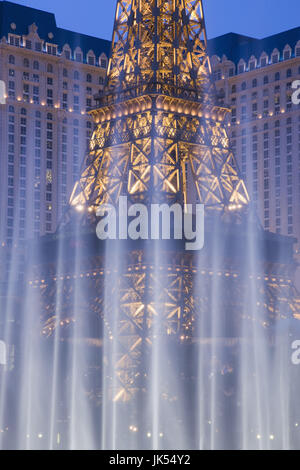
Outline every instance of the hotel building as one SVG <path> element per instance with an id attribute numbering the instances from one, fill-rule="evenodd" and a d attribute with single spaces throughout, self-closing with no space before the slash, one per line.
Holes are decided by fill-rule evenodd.
<path id="1" fill-rule="evenodd" d="M 6 1 L 0 1 L 0 80 L 2 84 L 2 100 L 0 106 L 0 202 L 0 242 L 2 246 L 20 244 L 24 240 L 54 232 L 66 206 L 75 181 L 79 176 L 81 164 L 93 129 L 93 122 L 87 112 L 94 104 L 94 96 L 103 88 L 111 42 L 64 30 L 58 27 L 54 15 L 46 12 L 22 6 Z"/>
<path id="2" fill-rule="evenodd" d="M 262 39 L 257 39 L 232 33 L 221 36 L 209 41 L 209 48 L 214 78 L 221 103 L 231 108 L 228 124 L 228 135 L 252 201 L 258 213 L 263 227 L 267 230 L 300 239 L 300 105 L 292 104 L 292 82 L 300 79 L 300 27 Z M 294 247 L 299 255 L 299 244 Z"/>

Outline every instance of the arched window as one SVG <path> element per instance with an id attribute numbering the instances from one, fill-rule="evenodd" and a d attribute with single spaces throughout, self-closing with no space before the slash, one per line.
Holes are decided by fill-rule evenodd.
<path id="1" fill-rule="evenodd" d="M 23 63 L 24 67 L 29 68 L 29 60 L 26 58 L 25 57 Z"/>
<path id="2" fill-rule="evenodd" d="M 47 72 L 49 73 L 53 73 L 53 68 L 52 64 L 47 64 Z"/>
<path id="3" fill-rule="evenodd" d="M 252 82 L 252 86 L 253 88 L 257 87 L 257 79 L 253 79 Z"/>
<path id="4" fill-rule="evenodd" d="M 35 70 L 39 70 L 39 62 L 38 61 L 34 61 L 33 64 L 33 69 Z"/>
<path id="5" fill-rule="evenodd" d="M 15 111 L 14 106 L 9 105 L 11 106 L 9 106 L 9 111 L 10 113 L 14 113 Z"/>
<path id="6" fill-rule="evenodd" d="M 102 58 L 100 61 L 100 65 L 102 68 L 106 68 L 107 66 L 107 60 Z"/>
<path id="7" fill-rule="evenodd" d="M 263 81 L 264 85 L 268 84 L 269 82 L 269 77 L 268 76 L 264 76 Z"/>
<path id="8" fill-rule="evenodd" d="M 292 77 L 292 70 L 291 69 L 287 69 L 286 73 L 286 77 L 288 78 Z"/>
<path id="9" fill-rule="evenodd" d="M 12 55 L 10 55 L 9 58 L 9 64 L 10 64 L 14 65 L 15 63 L 15 57 Z"/>
<path id="10" fill-rule="evenodd" d="M 74 78 L 75 80 L 79 80 L 80 76 L 78 71 L 74 71 Z"/>
<path id="11" fill-rule="evenodd" d="M 243 91 L 246 90 L 246 82 L 243 82 L 241 86 L 241 88 Z"/>
<path id="12" fill-rule="evenodd" d="M 86 79 L 87 82 L 90 83 L 92 82 L 92 75 L 91 74 L 87 74 Z"/>
<path id="13" fill-rule="evenodd" d="M 26 115 L 27 113 L 26 109 L 24 108 L 22 108 L 21 111 L 21 115 Z"/>

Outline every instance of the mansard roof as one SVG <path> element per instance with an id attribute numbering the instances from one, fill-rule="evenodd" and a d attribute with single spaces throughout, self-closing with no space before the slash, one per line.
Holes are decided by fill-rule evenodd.
<path id="1" fill-rule="evenodd" d="M 110 51 L 110 41 L 105 40 L 67 30 L 57 27 L 55 15 L 51 13 L 37 9 L 16 4 L 9 1 L 4 0 L 0 2 L 0 40 L 3 36 L 7 37 L 9 33 L 21 36 L 28 35 L 29 30 L 29 26 L 35 23 L 38 28 L 37 32 L 40 38 L 46 42 L 55 44 L 59 46 L 60 52 L 67 43 L 73 51 L 78 47 L 80 47 L 85 58 L 89 51 L 92 50 L 98 58 L 104 52 L 108 58 Z M 11 28 L 12 23 L 17 27 L 15 29 Z M 53 37 L 49 38 L 49 33 L 53 33 Z"/>
<path id="2" fill-rule="evenodd" d="M 209 56 L 216 55 L 220 57 L 226 55 L 227 59 L 237 64 L 241 58 L 247 63 L 252 55 L 258 59 L 264 51 L 270 56 L 275 48 L 279 49 L 281 56 L 286 45 L 290 46 L 292 50 L 292 57 L 294 57 L 296 44 L 300 39 L 300 26 L 274 35 L 259 39 L 234 33 L 228 33 L 209 40 L 208 43 Z"/>

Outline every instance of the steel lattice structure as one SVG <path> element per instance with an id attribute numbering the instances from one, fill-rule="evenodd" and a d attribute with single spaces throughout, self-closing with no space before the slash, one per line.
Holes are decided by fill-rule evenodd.
<path id="1" fill-rule="evenodd" d="M 224 122 L 228 110 L 216 105 L 215 92 L 211 79 L 209 61 L 206 51 L 206 37 L 202 5 L 199 1 L 131 1 L 118 1 L 112 50 L 104 96 L 100 97 L 98 109 L 92 112 L 97 126 L 92 138 L 80 180 L 74 189 L 70 202 L 72 206 L 83 205 L 91 212 L 102 203 L 116 204 L 120 195 L 127 195 L 131 202 L 151 203 L 156 201 L 188 203 L 193 198 L 204 204 L 207 211 L 211 210 L 225 212 L 236 208 L 240 214 L 248 206 L 249 198 L 244 183 L 239 174 L 235 158 L 230 148 Z"/>
<path id="2" fill-rule="evenodd" d="M 202 4 L 201 0 L 118 0 L 111 53 L 105 90 L 92 114 L 96 124 L 79 182 L 75 185 L 68 212 L 63 221 L 60 231 L 72 226 L 73 217 L 80 218 L 80 225 L 95 228 L 97 206 L 106 203 L 117 205 L 120 195 L 126 195 L 130 203 L 138 202 L 148 204 L 155 202 L 178 203 L 203 202 L 207 214 L 216 214 L 227 226 L 246 220 L 249 214 L 249 197 L 230 146 L 225 123 L 228 109 L 218 106 L 210 73 L 210 66 L 206 48 L 206 36 Z M 118 299 L 118 332 L 117 336 L 119 356 L 115 366 L 117 381 L 113 387 L 112 396 L 114 400 L 128 401 L 140 387 L 141 368 L 145 351 L 150 351 L 153 339 L 153 318 L 160 316 L 164 327 L 162 334 L 180 341 L 194 341 L 202 335 L 197 326 L 202 316 L 210 317 L 213 296 L 212 281 L 217 282 L 223 295 L 223 316 L 229 316 L 234 322 L 251 315 L 247 305 L 242 304 L 240 294 L 248 290 L 249 276 L 241 273 L 242 261 L 229 261 L 225 255 L 216 271 L 210 252 L 199 261 L 182 250 L 166 252 L 160 266 L 155 267 L 152 260 L 143 249 L 128 249 L 121 267 L 109 269 L 103 255 L 87 256 L 80 265 L 80 275 L 72 270 L 59 277 L 54 266 L 47 266 L 43 283 L 33 279 L 32 285 L 41 289 L 44 308 L 44 336 L 51 336 L 56 327 L 71 328 L 73 320 L 70 313 L 74 298 L 74 278 L 79 279 L 86 294 L 86 299 L 82 314 L 87 322 L 86 312 L 103 322 L 112 338 L 113 312 L 110 299 L 104 299 L 105 284 L 112 284 L 112 297 Z M 268 263 L 263 260 L 258 268 L 257 289 L 262 317 L 261 323 L 281 317 L 282 304 L 287 317 L 300 317 L 300 303 L 292 283 L 292 266 Z M 55 299 L 61 295 L 64 300 L 59 319 L 55 311 Z M 201 292 L 195 291 L 195 284 L 200 275 Z"/>

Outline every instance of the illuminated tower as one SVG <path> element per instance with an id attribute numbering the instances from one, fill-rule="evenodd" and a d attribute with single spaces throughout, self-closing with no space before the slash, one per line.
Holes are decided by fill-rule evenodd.
<path id="1" fill-rule="evenodd" d="M 79 183 L 75 186 L 71 201 L 72 206 L 84 206 L 89 212 L 105 202 L 116 204 L 120 195 L 127 195 L 131 203 L 138 202 L 148 203 L 161 201 L 169 203 L 197 201 L 204 204 L 207 211 L 217 211 L 225 214 L 234 209 L 241 214 L 247 207 L 249 200 L 245 186 L 239 175 L 235 159 L 230 149 L 224 122 L 228 110 L 216 105 L 215 92 L 210 75 L 210 65 L 206 50 L 206 36 L 202 5 L 200 0 L 138 1 L 118 0 L 111 55 L 104 95 L 98 99 L 99 108 L 92 112 L 97 124 Z M 190 179 L 190 189 L 186 184 Z"/>
<path id="2" fill-rule="evenodd" d="M 154 337 L 155 322 L 158 317 L 166 343 L 172 348 L 184 348 L 211 334 L 210 330 L 201 331 L 202 318 L 209 318 L 215 301 L 213 283 L 217 286 L 221 300 L 219 328 L 216 334 L 231 337 L 239 337 L 239 321 L 252 315 L 244 298 L 251 300 L 252 271 L 247 272 L 247 249 L 250 231 L 263 254 L 256 267 L 257 308 L 262 326 L 282 317 L 282 304 L 286 317 L 299 316 L 300 304 L 291 280 L 293 274 L 292 251 L 293 241 L 263 232 L 252 216 L 248 194 L 240 174 L 227 136 L 225 121 L 229 110 L 218 105 L 206 49 L 205 25 L 201 0 L 118 0 L 110 60 L 104 93 L 98 97 L 98 106 L 92 112 L 96 125 L 84 163 L 80 179 L 74 188 L 69 207 L 57 236 L 65 238 L 63 253 L 71 252 L 78 242 L 73 234 L 74 225 L 80 226 L 82 255 L 76 267 L 69 262 L 65 273 L 57 275 L 54 258 L 43 267 L 39 266 L 38 279 L 44 272 L 42 284 L 33 279 L 33 285 L 40 286 L 44 303 L 44 336 L 51 336 L 55 328 L 69 329 L 73 321 L 71 307 L 74 303 L 74 279 L 83 286 L 86 297 L 82 305 L 82 322 L 93 325 L 83 330 L 90 335 L 96 320 L 105 327 L 115 355 L 113 366 L 115 375 L 109 383 L 111 402 L 131 402 L 140 390 L 147 391 L 147 355 L 151 356 Z M 208 235 L 204 250 L 199 255 L 184 251 L 183 244 L 160 245 L 159 262 L 155 261 L 155 249 L 147 243 L 122 244 L 122 262 L 97 247 L 95 229 L 97 221 L 96 210 L 101 204 L 108 203 L 117 206 L 120 196 L 128 196 L 128 203 L 200 203 L 204 204 Z M 175 392 L 162 384 L 164 400 L 171 403 Z M 55 313 L 55 300 L 60 293 L 64 298 L 59 316 Z M 112 290 L 105 298 L 108 285 Z M 111 361 L 108 353 L 106 362 Z"/>

